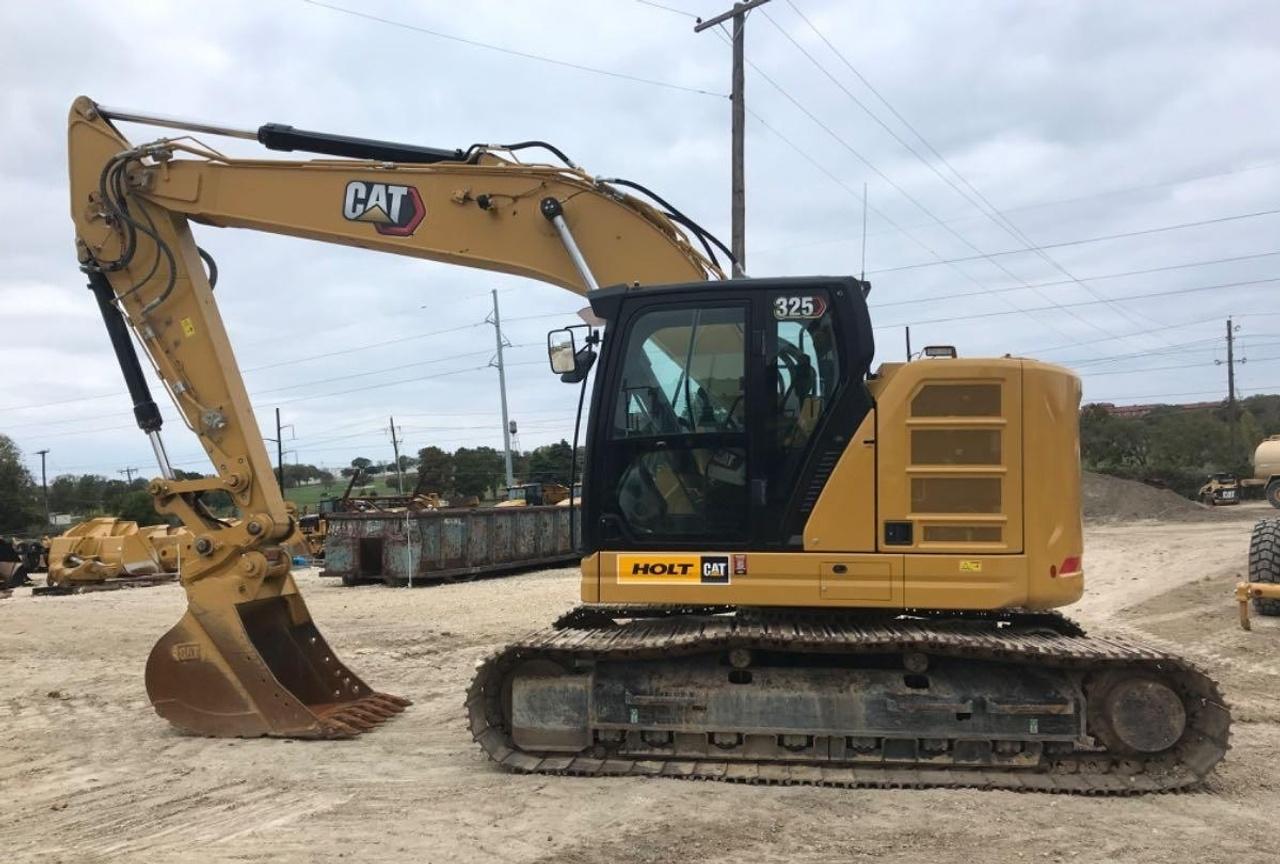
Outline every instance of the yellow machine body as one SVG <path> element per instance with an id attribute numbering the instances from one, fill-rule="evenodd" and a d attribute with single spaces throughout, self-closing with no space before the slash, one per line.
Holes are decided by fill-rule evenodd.
<path id="1" fill-rule="evenodd" d="M 697 577 L 698 552 L 595 553 L 583 561 L 582 600 L 603 603 L 678 603 L 900 609 L 1049 609 L 1074 603 L 1083 594 L 1083 542 L 1077 421 L 1080 380 L 1062 368 L 1024 359 L 939 359 L 881 366 L 870 386 L 876 402 L 837 464 L 805 526 L 803 552 L 732 552 L 733 570 L 727 583 L 706 584 Z M 886 522 L 910 525 L 910 542 L 886 545 Z"/>

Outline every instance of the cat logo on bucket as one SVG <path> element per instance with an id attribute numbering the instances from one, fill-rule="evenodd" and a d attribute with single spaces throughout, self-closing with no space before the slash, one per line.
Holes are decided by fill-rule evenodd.
<path id="1" fill-rule="evenodd" d="M 728 555 L 699 555 L 674 554 L 670 555 L 617 555 L 617 576 L 619 583 L 644 584 L 689 584 L 722 585 L 730 584 L 730 559 Z"/>
<path id="2" fill-rule="evenodd" d="M 389 184 L 377 182 L 351 181 L 346 186 L 343 203 L 343 215 L 347 220 L 372 223 L 378 233 L 391 236 L 411 236 L 425 217 L 425 207 L 417 188 L 410 186 Z"/>

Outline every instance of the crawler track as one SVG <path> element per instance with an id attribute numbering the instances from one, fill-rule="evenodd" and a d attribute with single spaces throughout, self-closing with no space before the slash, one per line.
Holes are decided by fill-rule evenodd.
<path id="1" fill-rule="evenodd" d="M 1088 637 L 1071 621 L 1055 614 L 939 614 L 897 618 L 781 610 L 724 612 L 722 606 L 651 610 L 622 607 L 585 607 L 505 648 L 481 663 L 468 693 L 467 706 L 472 734 L 491 758 L 512 771 L 594 776 L 643 775 L 758 783 L 800 783 L 852 787 L 968 787 L 1087 794 L 1129 794 L 1185 789 L 1201 782 L 1228 750 L 1230 714 L 1215 682 L 1186 660 L 1161 649 L 1120 637 Z M 628 753 L 634 739 L 589 745 L 579 752 L 525 751 L 515 745 L 505 716 L 514 670 L 531 661 L 552 663 L 565 669 L 586 668 L 603 661 L 680 661 L 726 655 L 735 649 L 832 658 L 918 654 L 949 660 L 1011 664 L 1033 670 L 1058 670 L 1083 682 L 1108 674 L 1156 675 L 1176 692 L 1186 711 L 1186 727 L 1174 745 L 1156 754 L 1110 752 L 1096 737 L 1098 722 L 1090 704 L 1088 734 L 1075 743 L 1021 745 L 1017 756 L 1006 757 L 999 748 L 981 758 L 956 758 L 958 737 L 916 752 L 913 738 L 909 757 L 880 746 L 859 752 L 845 748 L 845 738 L 816 737 L 804 751 L 753 759 L 749 745 L 728 753 L 710 745 L 689 746 L 678 737 L 667 753 Z M 738 739 L 748 742 L 755 730 L 743 728 Z"/>

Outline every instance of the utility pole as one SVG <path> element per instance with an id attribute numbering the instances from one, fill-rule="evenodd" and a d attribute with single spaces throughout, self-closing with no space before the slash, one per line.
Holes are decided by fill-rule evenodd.
<path id="1" fill-rule="evenodd" d="M 51 519 L 49 505 L 46 466 L 46 456 L 50 451 L 48 448 L 37 451 L 41 458 L 41 469 L 42 487 L 46 526 L 51 525 Z"/>
<path id="2" fill-rule="evenodd" d="M 126 467 L 116 472 L 118 473 L 126 475 L 127 483 L 131 486 L 133 478 L 133 474 L 141 471 L 134 467 Z"/>
<path id="3" fill-rule="evenodd" d="M 495 330 L 496 348 L 495 360 L 488 364 L 497 368 L 500 388 L 501 411 L 504 442 L 504 460 L 506 483 L 508 488 L 514 485 L 511 443 L 511 431 L 508 412 L 503 351 L 505 343 L 502 335 L 497 290 L 491 290 L 493 301 L 493 313 L 486 321 L 493 324 Z"/>
<path id="4" fill-rule="evenodd" d="M 281 417 L 280 410 L 277 406 L 275 410 L 276 427 L 277 459 L 277 467 L 279 487 L 282 493 L 285 487 L 285 476 L 283 454 L 282 436 Z"/>
<path id="5" fill-rule="evenodd" d="M 400 463 L 399 445 L 402 441 L 398 437 L 397 430 L 394 421 L 394 416 L 389 417 L 391 439 L 395 461 L 395 466 L 397 477 L 397 489 L 400 496 L 404 495 L 403 473 Z"/>
<path id="6" fill-rule="evenodd" d="M 1230 430 L 1230 452 L 1233 460 L 1240 454 L 1239 421 L 1234 374 L 1235 359 L 1234 354 L 1234 329 L 1232 320 L 1229 316 L 1226 323 L 1227 361 L 1228 391 L 1228 407 Z"/>
<path id="7" fill-rule="evenodd" d="M 287 424 L 281 425 L 281 419 L 280 408 L 275 408 L 276 428 L 277 435 L 273 438 L 263 436 L 264 440 L 271 441 L 277 444 L 277 478 L 280 490 L 283 494 L 285 487 L 284 458 L 282 430 L 289 427 L 292 436 L 294 432 L 294 424 Z"/>
<path id="8" fill-rule="evenodd" d="M 769 0 L 747 0 L 734 4 L 732 9 L 704 21 L 699 17 L 693 30 L 696 34 L 732 18 L 732 78 L 731 101 L 732 134 L 731 157 L 731 212 L 732 216 L 731 245 L 734 259 L 732 274 L 735 278 L 745 276 L 745 168 L 744 145 L 745 134 L 744 67 L 744 43 L 746 14 L 752 9 L 762 5 Z"/>

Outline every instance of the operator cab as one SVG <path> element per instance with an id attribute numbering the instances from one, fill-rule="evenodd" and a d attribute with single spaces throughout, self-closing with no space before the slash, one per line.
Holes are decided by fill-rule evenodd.
<path id="1" fill-rule="evenodd" d="M 854 431 L 873 405 L 865 384 L 875 348 L 865 298 L 869 285 L 854 278 L 807 277 L 740 280 L 652 287 L 615 287 L 588 294 L 593 314 L 608 323 L 607 337 L 588 331 L 580 346 L 573 327 L 551 332 L 548 342 L 552 368 L 566 381 L 583 382 L 600 352 L 587 431 L 586 493 L 583 498 L 584 550 L 799 548 L 805 520 Z"/>

